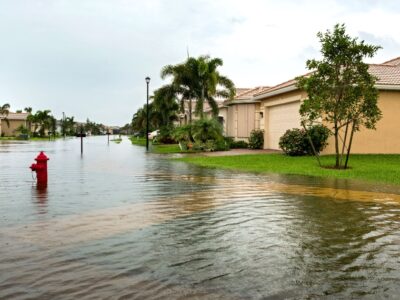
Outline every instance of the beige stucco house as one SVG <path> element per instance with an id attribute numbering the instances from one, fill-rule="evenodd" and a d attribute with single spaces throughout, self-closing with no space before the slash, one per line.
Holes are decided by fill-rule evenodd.
<path id="1" fill-rule="evenodd" d="M 14 113 L 10 112 L 7 116 L 3 115 L 0 115 L 0 136 L 14 136 L 18 135 L 18 129 L 22 124 L 26 129 L 28 125 L 27 118 L 29 115 L 29 113 Z M 7 118 L 8 122 L 6 120 Z"/>
<path id="2" fill-rule="evenodd" d="M 226 136 L 232 137 L 236 140 L 243 140 L 247 141 L 250 136 L 251 131 L 255 129 L 259 129 L 263 118 L 263 113 L 260 109 L 260 101 L 254 98 L 254 95 L 269 88 L 267 87 L 257 87 L 250 89 L 243 89 L 237 94 L 233 100 L 229 100 L 224 102 L 226 109 L 227 118 L 225 119 L 226 127 Z"/>
<path id="3" fill-rule="evenodd" d="M 291 80 L 269 88 L 262 88 L 258 91 L 249 90 L 248 93 L 240 94 L 228 105 L 227 135 L 239 139 L 248 137 L 249 132 L 254 128 L 264 129 L 264 149 L 279 149 L 279 139 L 287 129 L 300 128 L 300 119 L 299 110 L 301 101 L 307 97 L 306 93 L 297 89 L 295 80 Z M 369 68 L 371 74 L 375 75 L 378 79 L 376 87 L 379 91 L 378 105 L 383 115 L 382 119 L 377 123 L 376 130 L 363 129 L 355 135 L 352 148 L 352 153 L 400 153 L 400 57 L 380 64 L 371 64 Z M 330 138 L 328 147 L 324 150 L 324 154 L 333 153 L 334 141 Z"/>

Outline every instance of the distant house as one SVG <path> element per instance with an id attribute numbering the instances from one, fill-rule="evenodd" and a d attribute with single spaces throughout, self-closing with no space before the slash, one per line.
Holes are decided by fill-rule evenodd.
<path id="1" fill-rule="evenodd" d="M 16 136 L 19 134 L 18 129 L 22 126 L 26 128 L 28 127 L 27 117 L 31 114 L 27 113 L 14 113 L 10 112 L 7 116 L 3 115 L 0 115 L 0 136 Z"/>
<path id="2" fill-rule="evenodd" d="M 225 101 L 224 103 L 226 110 L 226 136 L 232 137 L 236 140 L 247 140 L 250 136 L 251 131 L 255 129 L 260 129 L 260 123 L 263 118 L 263 112 L 260 111 L 260 101 L 254 99 L 254 95 L 268 88 L 269 87 L 259 87 L 248 89 L 240 89 L 240 93 L 237 93 L 234 99 Z"/>

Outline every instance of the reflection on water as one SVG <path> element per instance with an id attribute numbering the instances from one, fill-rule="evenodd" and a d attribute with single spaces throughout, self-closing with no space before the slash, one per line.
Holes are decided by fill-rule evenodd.
<path id="1" fill-rule="evenodd" d="M 361 183 L 290 176 L 264 176 L 207 170 L 167 160 L 157 155 L 146 154 L 143 148 L 130 145 L 126 140 L 119 144 L 107 144 L 107 137 L 85 139 L 85 152 L 81 160 L 79 139 L 43 143 L 0 143 L 0 150 L 0 294 L 0 299 L 60 299 L 110 298 L 121 299 L 237 299 L 362 298 L 394 298 L 399 294 L 400 266 L 400 193 L 395 187 L 365 186 Z M 40 149 L 50 155 L 48 190 L 37 190 L 27 167 Z"/>

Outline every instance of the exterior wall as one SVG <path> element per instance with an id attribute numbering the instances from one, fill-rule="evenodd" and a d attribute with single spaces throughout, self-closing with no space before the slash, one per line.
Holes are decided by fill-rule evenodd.
<path id="1" fill-rule="evenodd" d="M 246 140 L 249 138 L 251 131 L 259 127 L 259 121 L 260 123 L 259 114 L 259 103 L 247 103 L 245 104 L 237 104 L 229 105 L 227 111 L 227 136 L 233 137 L 236 140 Z"/>
<path id="2" fill-rule="evenodd" d="M 385 154 L 395 153 L 400 154 L 400 132 L 399 128 L 400 124 L 400 91 L 380 91 L 378 101 L 378 105 L 382 112 L 382 119 L 376 124 L 376 130 L 371 130 L 364 128 L 354 134 L 353 142 L 351 150 L 351 153 L 380 153 Z M 328 141 L 328 146 L 323 152 L 323 154 L 330 154 L 335 153 L 334 146 L 334 138 L 330 137 Z"/>
<path id="3" fill-rule="evenodd" d="M 221 107 L 220 109 L 219 107 L 219 112 L 218 116 L 221 118 L 223 118 L 223 134 L 226 135 L 227 133 L 227 124 L 228 112 L 228 108 L 226 107 Z"/>
<path id="4" fill-rule="evenodd" d="M 376 130 L 371 130 L 364 128 L 355 133 L 351 153 L 372 153 L 400 153 L 400 130 L 398 130 L 400 123 L 399 117 L 400 115 L 400 91 L 379 91 L 378 105 L 382 112 L 382 119 L 377 123 Z M 268 118 L 269 108 L 273 106 L 302 100 L 307 97 L 306 93 L 298 91 L 294 91 L 262 100 L 261 104 L 260 111 L 264 111 L 264 116 L 260 122 L 260 128 L 265 130 L 264 141 L 264 148 L 268 149 Z M 334 138 L 330 137 L 328 141 L 328 145 L 322 154 L 330 154 L 334 153 Z"/>
<path id="5" fill-rule="evenodd" d="M 228 105 L 227 120 L 227 136 L 234 137 L 238 136 L 237 135 L 237 131 L 236 112 L 236 105 L 230 105 L 229 107 Z"/>
<path id="6" fill-rule="evenodd" d="M 22 125 L 26 127 L 27 125 L 25 120 L 11 120 L 13 119 L 9 120 L 9 126 L 8 126 L 6 121 L 2 120 L 0 122 L 1 122 L 0 129 L 0 135 L 9 136 L 16 136 L 17 134 L 17 129 Z"/>

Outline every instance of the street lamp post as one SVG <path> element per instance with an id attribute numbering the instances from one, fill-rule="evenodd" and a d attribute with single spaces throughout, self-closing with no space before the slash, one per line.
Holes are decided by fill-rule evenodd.
<path id="1" fill-rule="evenodd" d="M 66 127 L 65 129 L 65 114 L 63 111 L 63 120 L 62 124 L 63 138 L 65 139 L 66 134 L 65 131 Z"/>
<path id="2" fill-rule="evenodd" d="M 146 77 L 145 79 L 147 87 L 147 98 L 146 115 L 146 151 L 150 150 L 149 149 L 149 114 L 149 87 L 150 77 Z"/>

